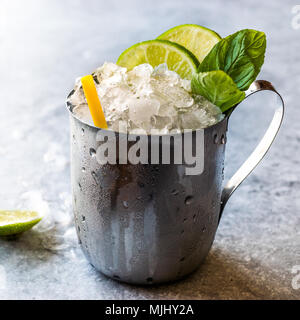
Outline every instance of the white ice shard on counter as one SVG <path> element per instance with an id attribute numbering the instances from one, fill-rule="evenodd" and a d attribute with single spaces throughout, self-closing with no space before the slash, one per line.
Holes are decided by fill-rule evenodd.
<path id="1" fill-rule="evenodd" d="M 223 119 L 224 115 L 222 114 L 220 109 L 201 96 L 192 95 L 191 90 L 191 81 L 183 79 L 175 72 L 168 69 L 167 64 L 162 64 L 155 68 L 148 64 L 142 64 L 129 71 L 113 63 L 105 63 L 93 73 L 99 98 L 102 106 L 109 129 L 122 132 L 137 133 L 141 130 L 145 131 L 149 134 L 151 129 L 157 129 L 162 133 L 167 133 L 175 129 L 179 131 L 186 129 L 198 129 L 213 125 Z M 93 123 L 85 97 L 81 85 L 80 79 L 76 80 L 74 93 L 70 98 L 70 102 L 75 106 L 73 111 L 77 117 L 83 121 L 92 125 Z"/>

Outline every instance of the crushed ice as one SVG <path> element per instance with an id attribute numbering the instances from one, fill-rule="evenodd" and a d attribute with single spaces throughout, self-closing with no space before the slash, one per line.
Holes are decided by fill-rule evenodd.
<path id="1" fill-rule="evenodd" d="M 48 147 L 48 149 L 44 155 L 43 158 L 44 162 L 47 163 L 53 167 L 51 168 L 56 170 L 54 171 L 59 171 L 65 168 L 68 163 L 68 162 L 67 158 L 63 155 L 62 147 L 60 144 L 56 143 L 51 143 Z"/>
<path id="2" fill-rule="evenodd" d="M 172 130 L 193 129 L 203 128 L 214 124 L 222 120 L 224 116 L 219 108 L 211 103 L 203 97 L 192 95 L 191 90 L 191 81 L 183 79 L 175 72 L 168 69 L 167 64 L 162 64 L 155 68 L 148 64 L 142 64 L 129 71 L 125 68 L 120 67 L 113 63 L 105 63 L 93 73 L 96 84 L 97 90 L 105 115 L 109 128 L 116 131 L 125 131 L 138 133 L 139 128 L 145 130 L 149 133 L 150 129 L 157 129 L 162 133 L 167 133 Z M 74 95 L 71 96 L 70 101 L 75 107 L 74 112 L 82 121 L 93 124 L 92 120 L 79 79 L 76 80 Z"/>
<path id="3" fill-rule="evenodd" d="M 61 203 L 60 208 L 51 208 L 51 203 L 45 200 L 40 190 L 32 190 L 22 194 L 20 200 L 20 207 L 24 210 L 32 210 L 36 211 L 44 217 L 39 224 L 34 228 L 39 236 L 40 235 L 41 246 L 46 250 L 55 251 L 68 250 L 77 246 L 77 238 L 75 229 L 73 223 L 71 212 L 71 202 L 69 194 L 65 192 L 59 194 L 58 197 Z"/>

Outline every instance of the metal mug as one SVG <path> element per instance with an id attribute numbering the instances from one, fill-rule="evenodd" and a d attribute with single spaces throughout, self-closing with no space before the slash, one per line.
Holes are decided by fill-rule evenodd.
<path id="1" fill-rule="evenodd" d="M 131 164 L 101 165 L 96 161 L 95 153 L 100 143 L 95 140 L 99 129 L 83 122 L 74 116 L 72 106 L 68 101 L 67 106 L 70 112 L 71 132 L 71 170 L 73 209 L 79 242 L 88 261 L 98 270 L 107 276 L 123 282 L 138 284 L 153 284 L 177 280 L 194 271 L 203 261 L 211 248 L 224 207 L 233 192 L 263 158 L 271 145 L 280 127 L 284 112 L 284 104 L 280 95 L 268 81 L 260 80 L 253 82 L 245 97 L 262 90 L 271 90 L 279 96 L 280 103 L 276 110 L 272 121 L 264 136 L 252 154 L 222 189 L 227 126 L 232 109 L 221 122 L 204 129 L 204 172 L 199 175 L 185 175 L 182 165 L 175 164 L 165 165 L 160 164 L 156 165 Z"/>

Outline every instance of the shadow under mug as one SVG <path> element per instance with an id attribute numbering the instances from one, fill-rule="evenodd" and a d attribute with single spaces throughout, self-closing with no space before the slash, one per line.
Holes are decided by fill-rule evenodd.
<path id="1" fill-rule="evenodd" d="M 268 81 L 260 80 L 254 82 L 246 93 L 246 97 L 261 90 L 269 90 L 277 94 L 280 102 L 272 120 L 263 138 L 250 156 L 222 189 L 227 126 L 232 109 L 221 122 L 204 129 L 204 171 L 199 175 L 185 175 L 184 165 L 174 164 L 167 165 L 137 164 L 100 165 L 96 159 L 96 151 L 100 144 L 95 138 L 100 129 L 84 123 L 74 116 L 71 103 L 67 102 L 67 107 L 70 112 L 71 134 L 71 172 L 73 209 L 78 238 L 86 258 L 95 268 L 111 278 L 129 283 L 140 284 L 152 284 L 173 281 L 181 278 L 195 270 L 206 257 L 212 245 L 225 204 L 235 190 L 263 158 L 271 145 L 280 127 L 284 112 L 284 104 L 280 95 Z"/>

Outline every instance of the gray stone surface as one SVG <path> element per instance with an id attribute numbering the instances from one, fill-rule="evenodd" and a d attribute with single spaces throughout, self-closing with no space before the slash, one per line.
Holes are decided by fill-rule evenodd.
<path id="1" fill-rule="evenodd" d="M 300 63 L 300 29 L 296 30 L 291 26 L 293 1 L 250 1 L 241 3 L 236 1 L 122 1 L 44 0 L 10 1 L 2 0 L 0 14 L 0 182 L 0 208 L 36 208 L 47 215 L 41 224 L 15 241 L 0 240 L 0 299 L 161 299 L 299 299 L 300 291 L 292 288 L 292 267 L 300 264 L 300 218 L 299 214 L 300 168 L 299 155 L 300 133 L 299 111 Z M 185 280 L 172 284 L 150 288 L 129 286 L 108 279 L 94 270 L 86 261 L 78 246 L 73 226 L 70 203 L 69 154 L 69 130 L 68 115 L 64 107 L 64 100 L 76 77 L 89 73 L 106 60 L 115 61 L 119 53 L 128 46 L 139 41 L 153 38 L 168 28 L 181 23 L 196 23 L 215 29 L 223 36 L 243 28 L 256 28 L 266 32 L 268 39 L 266 62 L 259 78 L 272 81 L 286 101 L 286 115 L 282 130 L 266 158 L 228 202 L 212 250 L 201 268 Z M 265 93 L 252 98 L 235 112 L 231 119 L 226 158 L 226 178 L 230 176 L 252 150 L 272 115 L 271 98 Z"/>

